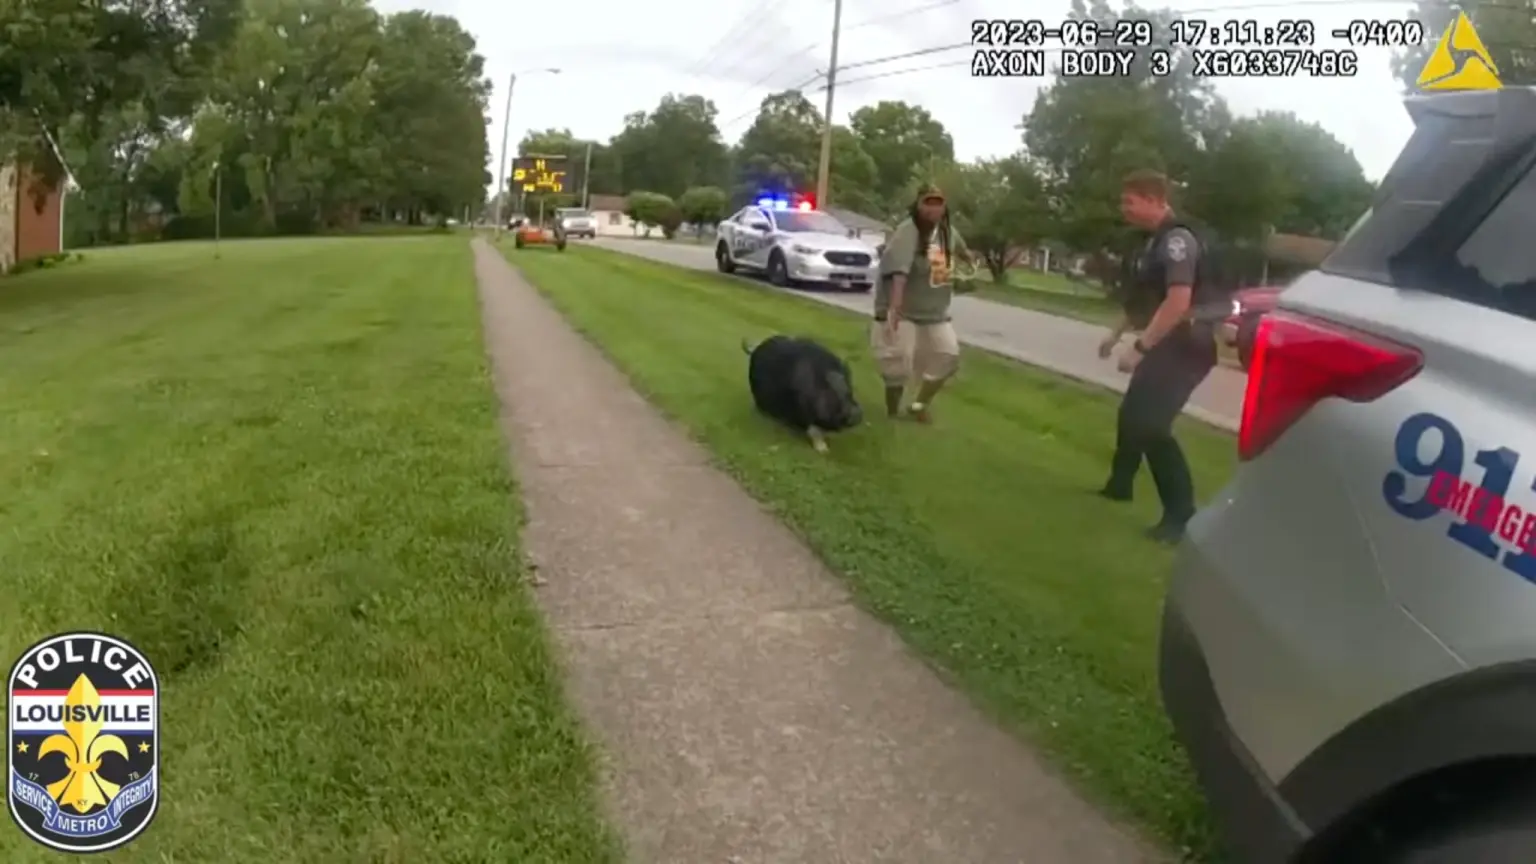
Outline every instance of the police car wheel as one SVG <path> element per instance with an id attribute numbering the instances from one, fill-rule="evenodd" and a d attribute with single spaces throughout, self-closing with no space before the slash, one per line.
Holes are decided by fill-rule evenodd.
<path id="1" fill-rule="evenodd" d="M 790 283 L 786 260 L 782 252 L 774 250 L 769 258 L 767 275 L 770 283 L 778 287 L 787 287 Z"/>
<path id="2" fill-rule="evenodd" d="M 1522 864 L 1536 859 L 1536 793 L 1513 786 L 1527 781 L 1519 774 L 1504 780 L 1490 779 L 1487 799 L 1480 794 L 1468 798 L 1443 789 L 1430 800 L 1411 803 L 1403 814 L 1392 814 L 1382 825 L 1386 830 L 1360 843 L 1338 849 L 1341 857 L 1328 859 L 1343 861 L 1376 861 L 1385 864 L 1469 864 L 1474 861 L 1489 864 Z M 1398 816 L 1415 815 L 1415 821 L 1405 822 Z"/>
<path id="3" fill-rule="evenodd" d="M 734 272 L 735 268 L 734 262 L 730 258 L 729 252 L 725 244 L 722 242 L 716 245 L 715 255 L 717 270 L 722 273 L 729 274 Z"/>

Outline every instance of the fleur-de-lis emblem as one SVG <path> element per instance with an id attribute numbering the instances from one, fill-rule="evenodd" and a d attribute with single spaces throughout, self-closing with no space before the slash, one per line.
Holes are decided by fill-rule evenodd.
<path id="1" fill-rule="evenodd" d="M 89 708 L 84 719 L 77 719 L 67 713 L 64 724 L 65 734 L 54 734 L 44 740 L 37 753 L 38 759 L 55 752 L 64 754 L 68 771 L 66 777 L 48 785 L 47 791 L 62 806 L 70 806 L 83 815 L 95 806 L 104 806 L 117 795 L 120 786 L 99 776 L 102 755 L 113 752 L 127 761 L 129 753 L 122 739 L 112 734 L 100 734 L 104 721 L 99 693 L 85 675 L 79 675 L 65 698 L 65 711 L 69 713 L 74 705 Z"/>

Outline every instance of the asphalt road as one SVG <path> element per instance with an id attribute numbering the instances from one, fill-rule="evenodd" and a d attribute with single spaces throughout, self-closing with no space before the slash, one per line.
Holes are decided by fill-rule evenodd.
<path id="1" fill-rule="evenodd" d="M 1117 371 L 1112 360 L 1100 360 L 1095 349 L 1104 332 L 1100 327 L 1074 320 L 971 297 L 956 297 L 951 310 L 955 326 L 962 342 L 1123 392 L 1129 377 Z M 1185 412 L 1198 419 L 1233 431 L 1238 427 L 1246 376 L 1236 370 L 1218 366 L 1194 395 Z M 599 238 L 591 242 L 597 246 L 679 266 L 703 270 L 715 270 L 711 245 L 635 239 Z M 813 291 L 793 291 L 797 296 L 869 315 L 873 298 L 867 294 L 841 294 Z"/>

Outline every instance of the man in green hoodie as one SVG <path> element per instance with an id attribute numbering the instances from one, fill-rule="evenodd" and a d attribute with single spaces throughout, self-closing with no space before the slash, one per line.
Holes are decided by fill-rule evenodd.
<path id="1" fill-rule="evenodd" d="M 960 347 L 950 316 L 955 261 L 969 258 L 961 238 L 951 225 L 945 197 L 935 185 L 922 186 L 907 218 L 901 222 L 887 241 L 881 260 L 879 281 L 874 298 L 874 322 L 871 329 L 872 348 L 885 384 L 885 399 L 888 416 L 900 417 L 907 383 L 915 378 L 919 383 L 918 391 L 907 415 L 923 423 L 931 422 L 931 404 L 942 388 L 958 369 Z"/>

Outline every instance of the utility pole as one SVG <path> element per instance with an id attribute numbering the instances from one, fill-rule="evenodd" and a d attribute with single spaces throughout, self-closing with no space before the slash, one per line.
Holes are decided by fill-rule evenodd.
<path id="1" fill-rule="evenodd" d="M 514 72 L 509 78 L 508 92 L 505 102 L 504 126 L 499 159 L 495 216 L 495 223 L 494 236 L 499 239 L 503 229 L 503 205 L 506 189 L 505 179 L 506 163 L 506 154 L 510 124 L 510 107 L 517 76 Z"/>
<path id="2" fill-rule="evenodd" d="M 583 210 L 587 210 L 589 205 L 590 172 L 592 163 L 593 147 L 593 142 L 589 140 L 587 144 L 584 170 L 582 176 L 582 184 L 581 205 Z"/>
<path id="3" fill-rule="evenodd" d="M 830 173 L 834 99 L 837 70 L 842 6 L 842 0 L 834 0 L 834 15 L 831 40 L 829 66 L 827 72 L 826 97 L 816 192 L 816 207 L 823 210 L 828 204 L 828 192 Z"/>

